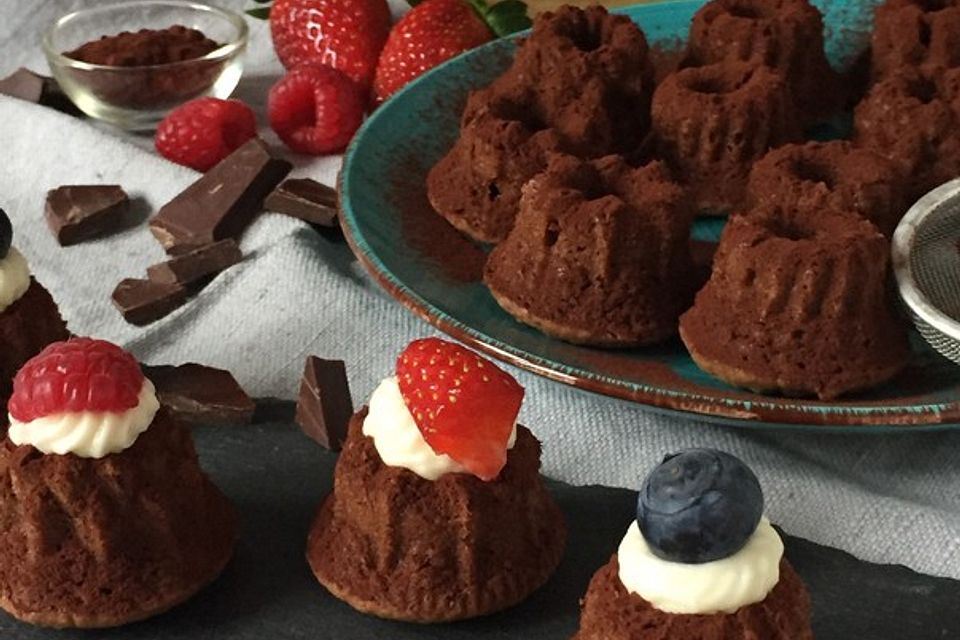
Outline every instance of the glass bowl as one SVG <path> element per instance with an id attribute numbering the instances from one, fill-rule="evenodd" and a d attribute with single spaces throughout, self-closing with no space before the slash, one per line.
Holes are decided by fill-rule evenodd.
<path id="1" fill-rule="evenodd" d="M 52 74 L 76 106 L 90 116 L 130 130 L 152 129 L 171 110 L 182 103 L 201 96 L 228 98 L 239 82 L 242 72 L 242 56 L 247 44 L 248 28 L 242 16 L 230 11 L 198 3 L 173 0 L 139 0 L 75 11 L 58 19 L 44 35 L 43 46 Z M 114 66 L 82 62 L 62 55 L 88 42 L 125 31 L 138 31 L 142 29 L 164 29 L 175 25 L 196 29 L 222 46 L 204 56 L 184 61 L 145 66 Z"/>

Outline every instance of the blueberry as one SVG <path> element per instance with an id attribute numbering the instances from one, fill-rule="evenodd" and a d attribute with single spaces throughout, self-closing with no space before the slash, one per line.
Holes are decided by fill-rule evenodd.
<path id="1" fill-rule="evenodd" d="M 756 529 L 762 515 L 764 503 L 762 490 L 756 475 L 741 461 L 732 455 L 712 449 L 690 449 L 666 456 L 661 464 L 653 470 L 643 483 L 638 500 L 637 519 L 642 534 L 655 555 L 666 560 L 684 563 L 705 563 L 733 555 L 743 547 Z"/>
<path id="2" fill-rule="evenodd" d="M 8 216 L 4 210 L 0 207 L 0 260 L 6 257 L 11 246 L 13 230 L 11 222 Z"/>

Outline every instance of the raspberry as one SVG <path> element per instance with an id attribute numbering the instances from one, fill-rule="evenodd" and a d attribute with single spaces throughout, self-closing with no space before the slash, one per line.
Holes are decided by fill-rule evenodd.
<path id="1" fill-rule="evenodd" d="M 10 416 L 20 422 L 29 422 L 41 417 L 63 412 L 121 412 L 136 407 L 144 379 L 140 366 L 132 355 L 110 342 L 88 338 L 74 338 L 67 341 L 52 343 L 23 366 L 15 376 L 9 406 Z"/>
<path id="2" fill-rule="evenodd" d="M 271 127 L 288 147 L 297 152 L 318 155 L 340 151 L 347 145 L 362 122 L 364 113 L 364 97 L 358 86 L 343 73 L 333 68 L 318 65 L 300 67 L 287 74 L 270 89 L 268 100 L 268 114 Z"/>
<path id="3" fill-rule="evenodd" d="M 256 121 L 253 111 L 245 104 L 237 100 L 225 100 L 209 97 L 203 97 L 185 103 L 166 116 L 156 131 L 155 146 L 159 153 L 173 162 L 193 168 L 199 171 L 206 171 L 214 166 L 247 141 L 256 136 Z"/>

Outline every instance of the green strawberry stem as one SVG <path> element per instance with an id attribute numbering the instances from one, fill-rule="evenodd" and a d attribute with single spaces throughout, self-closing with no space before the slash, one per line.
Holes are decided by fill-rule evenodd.
<path id="1" fill-rule="evenodd" d="M 485 0 L 463 0 L 472 7 L 477 14 L 498 38 L 529 28 L 532 23 L 527 14 L 527 8 L 523 0 L 501 0 L 489 6 Z M 410 6 L 415 7 L 424 0 L 407 0 Z"/>

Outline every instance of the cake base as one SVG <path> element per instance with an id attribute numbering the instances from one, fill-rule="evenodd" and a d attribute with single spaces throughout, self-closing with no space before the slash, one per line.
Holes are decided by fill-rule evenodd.
<path id="1" fill-rule="evenodd" d="M 814 640 L 810 622 L 810 600 L 806 589 L 797 573 L 785 559 L 781 561 L 779 582 L 763 601 L 743 607 L 731 614 L 722 613 L 706 615 L 672 614 L 658 610 L 638 595 L 627 591 L 620 580 L 618 559 L 615 553 L 610 562 L 596 572 L 582 601 L 581 627 L 572 640 L 729 640 L 738 639 L 777 640 Z"/>
<path id="2" fill-rule="evenodd" d="M 233 555 L 238 519 L 228 500 L 199 468 L 190 431 L 161 410 L 149 427 L 128 450 L 96 459 L 65 455 L 45 455 L 29 445 L 17 446 L 7 439 L 0 444 L 0 606 L 14 617 L 31 624 L 50 627 L 100 628 L 117 626 L 148 618 L 178 605 L 215 580 Z"/>
<path id="3" fill-rule="evenodd" d="M 452 473 L 430 482 L 403 468 L 386 466 L 381 461 L 372 440 L 362 434 L 363 411 L 355 415 L 336 470 L 334 493 L 327 497 L 314 519 L 307 541 L 306 557 L 317 580 L 334 595 L 361 612 L 384 618 L 419 623 L 449 622 L 486 615 L 518 604 L 547 581 L 560 562 L 567 536 L 562 514 L 546 490 L 539 475 L 539 444 L 526 428 L 519 427 L 516 444 L 498 478 L 487 483 L 469 474 Z"/>

